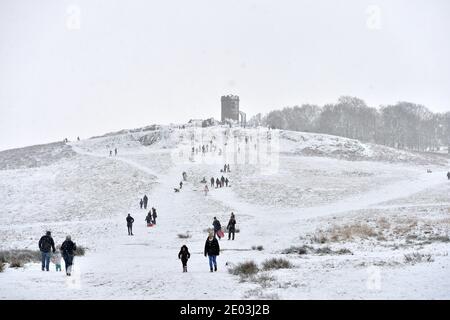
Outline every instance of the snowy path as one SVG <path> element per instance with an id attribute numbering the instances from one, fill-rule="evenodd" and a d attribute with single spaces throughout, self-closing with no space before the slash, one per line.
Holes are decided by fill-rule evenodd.
<path id="1" fill-rule="evenodd" d="M 249 283 L 238 283 L 239 279 L 226 271 L 225 262 L 241 262 L 250 255 L 241 252 L 250 249 L 252 245 L 264 245 L 265 252 L 251 251 L 251 258 L 260 261 L 291 245 L 308 219 L 338 215 L 354 210 L 380 207 L 379 204 L 392 200 L 411 196 L 418 192 L 434 187 L 446 182 L 442 180 L 442 172 L 421 174 L 378 189 L 345 198 L 337 202 L 306 208 L 289 208 L 254 205 L 245 201 L 245 195 L 238 196 L 232 188 L 212 189 L 207 197 L 190 180 L 185 183 L 180 193 L 174 193 L 173 188 L 178 186 L 182 172 L 188 168 L 193 172 L 200 169 L 197 164 L 174 165 L 163 175 L 150 167 L 129 158 L 135 155 L 146 156 L 156 154 L 155 149 L 146 152 L 141 149 L 116 156 L 87 151 L 73 144 L 72 149 L 80 155 L 109 159 L 111 163 L 118 161 L 156 177 L 157 185 L 149 194 L 149 206 L 158 209 L 157 227 L 148 228 L 144 220 L 146 212 L 137 206 L 129 208 L 129 212 L 135 219 L 134 236 L 127 236 L 125 218 L 127 212 L 117 212 L 109 219 L 95 219 L 88 221 L 73 221 L 77 223 L 107 222 L 115 228 L 108 238 L 99 239 L 97 249 L 89 252 L 87 256 L 76 259 L 74 277 L 68 280 L 64 274 L 42 273 L 38 264 L 30 264 L 23 269 L 15 270 L 8 269 L 0 277 L 4 290 L 0 289 L 0 298 L 10 299 L 28 297 L 54 299 L 242 299 L 244 292 L 257 286 Z M 220 244 L 223 252 L 218 259 L 219 269 L 217 273 L 210 273 L 207 258 L 203 257 L 203 247 L 206 236 L 205 229 L 211 227 L 212 217 L 217 214 L 222 215 L 221 223 L 225 225 L 223 207 L 230 207 L 236 214 L 241 232 L 236 234 L 236 241 L 221 240 Z M 177 257 L 178 250 L 185 242 L 189 246 L 191 258 L 188 264 L 188 273 L 181 273 L 181 264 Z M 316 283 L 312 293 L 305 289 L 300 296 L 305 298 L 323 295 L 322 283 Z M 193 235 L 188 239 L 179 239 L 178 234 L 187 232 Z M 218 170 L 215 166 L 206 167 L 215 176 Z M 304 274 L 305 279 L 313 281 L 315 276 Z M 340 279 L 333 278 L 334 283 L 338 288 Z M 25 228 L 35 224 L 25 224 L 17 228 Z M 359 294 L 349 292 L 347 296 L 354 297 Z M 354 278 L 365 277 L 359 272 Z M 49 225 L 60 225 L 64 222 L 57 222 Z M 310 229 L 316 226 L 308 225 Z"/>

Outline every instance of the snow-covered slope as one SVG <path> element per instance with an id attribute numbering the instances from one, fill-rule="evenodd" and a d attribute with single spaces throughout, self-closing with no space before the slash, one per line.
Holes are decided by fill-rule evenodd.
<path id="1" fill-rule="evenodd" d="M 49 228 L 58 244 L 69 234 L 79 244 L 88 248 L 86 257 L 76 258 L 75 275 L 69 282 L 63 274 L 41 273 L 39 264 L 29 264 L 21 269 L 7 268 L 0 276 L 0 298 L 110 299 L 131 298 L 159 299 L 326 298 L 450 298 L 448 242 L 431 240 L 445 238 L 450 218 L 448 211 L 450 188 L 445 176 L 449 162 L 443 157 L 416 154 L 328 135 L 259 129 L 212 127 L 203 131 L 193 128 L 181 129 L 175 126 L 152 126 L 143 129 L 127 130 L 77 142 L 25 148 L 0 152 L 0 250 L 19 248 L 35 249 L 40 236 Z M 236 214 L 239 232 L 234 241 L 220 240 L 219 272 L 211 274 L 202 248 L 214 216 L 225 226 L 232 211 Z M 227 272 L 227 266 L 250 260 L 260 263 L 272 257 L 286 257 L 295 267 L 291 269 L 265 271 L 243 281 Z M 231 180 L 228 188 L 211 188 L 208 195 L 204 196 L 202 178 L 220 177 L 224 162 L 231 163 L 231 173 L 223 174 Z M 347 249 L 353 254 L 281 254 L 288 247 L 303 245 L 332 250 Z M 144 219 L 147 211 L 139 208 L 138 201 L 145 193 L 150 197 L 149 204 L 158 210 L 157 227 L 147 228 Z M 375 233 L 337 241 L 336 230 L 345 230 L 347 236 L 357 223 L 366 223 Z M 187 273 L 182 273 L 177 254 L 182 244 L 187 244 L 192 254 Z M 431 254 L 434 262 L 407 264 L 403 256 L 412 252 Z M 127 236 L 125 217 L 128 212 L 135 218 L 134 237 Z M 261 159 L 252 154 L 262 150 L 255 145 L 270 136 L 272 149 L 263 149 Z M 191 152 L 201 144 L 216 145 L 215 152 Z M 180 183 L 182 171 L 189 177 L 178 194 L 172 191 Z M 312 240 L 318 231 L 331 236 L 323 243 Z M 380 286 L 368 285 L 374 273 L 380 277 Z M 416 225 L 408 224 L 406 233 L 404 220 L 416 220 Z M 263 251 L 252 250 L 252 246 L 263 246 Z M 178 235 L 187 233 L 191 238 L 181 239 Z M 118 155 L 109 155 L 117 147 Z M 390 225 L 378 223 L 387 219 Z M 269 161 L 272 170 L 266 171 Z"/>

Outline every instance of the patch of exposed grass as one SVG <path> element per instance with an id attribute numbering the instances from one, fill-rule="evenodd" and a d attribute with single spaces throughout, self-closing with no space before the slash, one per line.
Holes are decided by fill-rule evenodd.
<path id="1" fill-rule="evenodd" d="M 293 266 L 288 260 L 281 258 L 271 258 L 273 259 L 269 259 L 263 262 L 263 270 L 282 269 L 288 269 L 293 268 Z"/>
<path id="2" fill-rule="evenodd" d="M 247 262 L 240 263 L 233 267 L 229 269 L 229 272 L 234 275 L 237 275 L 245 277 L 246 276 L 250 276 L 255 274 L 258 273 L 259 269 L 257 265 L 254 261 L 245 261 Z"/>
<path id="3" fill-rule="evenodd" d="M 414 253 L 406 254 L 404 256 L 404 262 L 410 264 L 414 264 L 424 262 L 433 262 L 434 260 L 430 254 L 422 254 L 418 252 L 412 252 Z"/>
<path id="4" fill-rule="evenodd" d="M 257 245 L 259 246 L 252 246 L 252 250 L 256 250 L 260 251 L 264 250 L 263 246 L 261 245 Z"/>
<path id="5" fill-rule="evenodd" d="M 7 263 L 9 263 L 11 267 L 13 263 L 15 265 L 20 265 L 22 266 L 27 263 L 34 262 L 40 262 L 41 260 L 41 252 L 37 250 L 19 250 L 15 249 L 13 250 L 6 250 L 0 251 L 0 262 Z"/>

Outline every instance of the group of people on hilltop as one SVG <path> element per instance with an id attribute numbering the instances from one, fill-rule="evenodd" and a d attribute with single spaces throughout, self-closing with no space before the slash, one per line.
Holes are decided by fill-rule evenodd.
<path id="1" fill-rule="evenodd" d="M 71 239 L 70 235 L 66 236 L 66 238 L 62 245 L 55 249 L 55 244 L 50 231 L 47 231 L 45 235 L 41 237 L 38 243 L 39 249 L 41 253 L 42 271 L 49 271 L 50 260 L 54 263 L 56 267 L 56 271 L 61 271 L 61 256 L 65 262 L 65 268 L 67 276 L 71 276 L 73 261 L 76 249 L 77 249 L 76 245 Z"/>
<path id="2" fill-rule="evenodd" d="M 217 188 L 228 187 L 229 181 L 228 177 L 224 177 L 223 174 L 220 179 L 218 178 L 211 177 L 210 181 L 211 187 L 215 186 L 216 190 Z"/>
<path id="3" fill-rule="evenodd" d="M 116 147 L 114 150 L 114 154 L 116 157 L 118 153 L 118 149 Z M 111 150 L 110 149 L 109 156 L 112 156 L 113 155 L 113 151 Z"/>
<path id="4" fill-rule="evenodd" d="M 210 272 L 214 272 L 217 271 L 217 257 L 220 253 L 220 247 L 218 239 L 221 240 L 221 225 L 218 219 L 214 216 L 213 223 L 213 230 L 209 232 L 205 243 L 203 252 L 205 257 L 208 257 Z M 178 254 L 178 258 L 182 261 L 183 272 L 187 272 L 187 263 L 190 257 L 190 254 L 187 246 L 183 244 Z M 230 240 L 232 234 L 234 239 L 236 220 L 233 211 L 227 226 L 229 235 L 228 240 Z"/>

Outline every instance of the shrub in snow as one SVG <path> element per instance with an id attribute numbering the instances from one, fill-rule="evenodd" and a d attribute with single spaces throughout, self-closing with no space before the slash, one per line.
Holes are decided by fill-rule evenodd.
<path id="1" fill-rule="evenodd" d="M 4 263 L 9 263 L 11 267 L 12 264 L 16 265 L 20 265 L 22 266 L 27 263 L 32 262 L 40 262 L 41 260 L 41 252 L 37 250 L 17 250 L 13 249 L 15 250 L 6 250 L 0 251 L 0 261 Z"/>
<path id="2" fill-rule="evenodd" d="M 5 264 L 2 262 L 0 262 L 0 272 L 3 272 L 5 268 Z"/>
<path id="3" fill-rule="evenodd" d="M 269 259 L 263 262 L 263 268 L 264 270 L 279 269 L 288 269 L 293 267 L 293 266 L 288 260 L 281 258 L 271 258 L 273 259 Z"/>
<path id="4" fill-rule="evenodd" d="M 190 236 L 189 232 L 185 233 L 187 234 L 178 234 L 178 238 L 182 239 L 186 239 L 191 238 L 191 234 Z"/>
<path id="5" fill-rule="evenodd" d="M 405 263 L 413 264 L 423 262 L 433 262 L 434 260 L 430 254 L 422 254 L 418 252 L 412 252 L 414 253 L 404 255 L 404 259 Z"/>
<path id="6" fill-rule="evenodd" d="M 252 250 L 256 250 L 261 251 L 264 249 L 262 245 L 257 245 L 259 246 L 252 246 Z"/>
<path id="7" fill-rule="evenodd" d="M 240 263 L 233 267 L 229 269 L 229 272 L 234 275 L 247 276 L 253 275 L 257 273 L 259 269 L 257 265 L 254 261 L 245 261 L 247 262 Z"/>
<path id="8" fill-rule="evenodd" d="M 77 256 L 84 256 L 86 252 L 87 248 L 86 248 L 82 246 L 78 246 L 78 244 L 75 253 L 74 251 L 76 257 Z"/>

